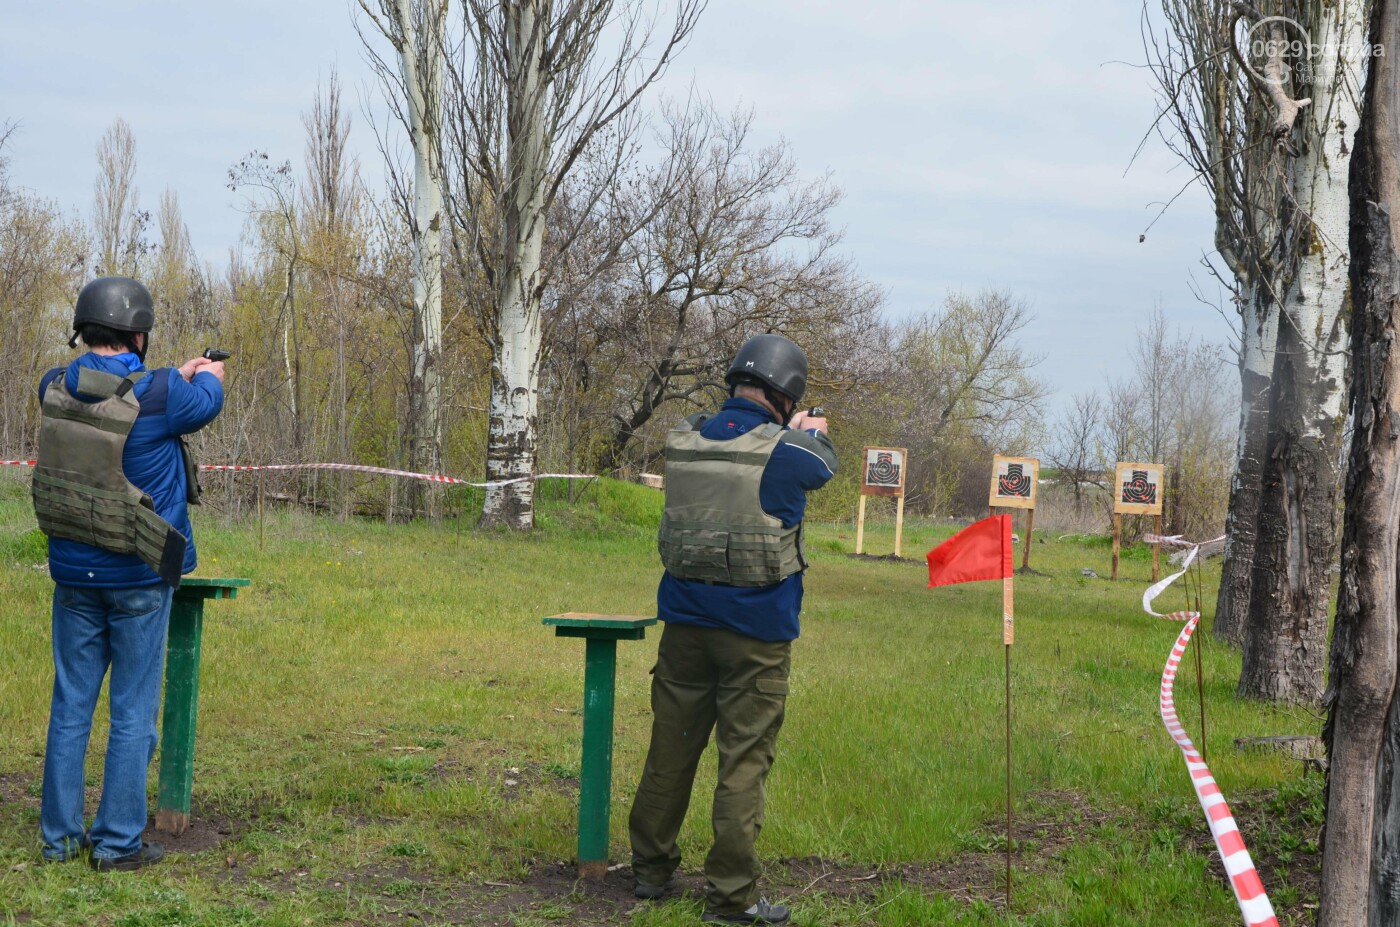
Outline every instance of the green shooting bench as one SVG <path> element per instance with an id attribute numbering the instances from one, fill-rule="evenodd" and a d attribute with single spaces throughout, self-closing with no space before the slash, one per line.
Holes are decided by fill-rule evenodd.
<path id="1" fill-rule="evenodd" d="M 170 617 L 166 665 L 156 828 L 178 837 L 189 825 L 195 748 L 203 611 L 205 599 L 233 599 L 238 588 L 250 586 L 250 580 L 185 577 L 174 593 Z"/>
<path id="2" fill-rule="evenodd" d="M 646 627 L 658 623 L 656 618 L 613 616 L 583 613 L 566 613 L 544 618 L 543 624 L 554 627 L 557 637 L 585 638 L 585 662 L 582 755 L 580 773 L 578 867 L 580 876 L 592 879 L 604 879 L 608 868 L 616 655 L 618 640 L 644 640 Z"/>

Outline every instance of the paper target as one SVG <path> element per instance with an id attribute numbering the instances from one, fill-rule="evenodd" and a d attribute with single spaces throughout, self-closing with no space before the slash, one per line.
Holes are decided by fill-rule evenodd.
<path id="1" fill-rule="evenodd" d="M 864 466 L 861 492 L 865 495 L 903 496 L 904 490 L 907 456 L 906 449 L 900 448 L 865 447 L 864 452 Z"/>
<path id="2" fill-rule="evenodd" d="M 994 460 L 989 505 L 995 507 L 1004 507 L 1034 509 L 1036 504 L 1039 464 L 1038 459 L 996 456 Z"/>
<path id="3" fill-rule="evenodd" d="M 1115 468 L 1114 512 L 1120 514 L 1143 514 L 1160 515 L 1162 511 L 1163 481 L 1163 468 L 1161 464 L 1149 463 L 1118 462 Z"/>

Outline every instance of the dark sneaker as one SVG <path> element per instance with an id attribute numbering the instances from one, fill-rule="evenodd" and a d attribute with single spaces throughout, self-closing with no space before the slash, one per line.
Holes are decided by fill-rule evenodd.
<path id="1" fill-rule="evenodd" d="M 760 898 L 754 905 L 744 911 L 730 914 L 721 914 L 710 912 L 703 913 L 702 922 L 768 925 L 776 925 L 787 924 L 790 919 L 790 909 L 782 904 L 770 904 L 766 899 Z"/>
<path id="2" fill-rule="evenodd" d="M 663 884 L 659 885 L 649 884 L 638 880 L 634 887 L 634 897 L 653 900 L 659 899 L 673 892 L 677 887 L 676 877 L 672 876 Z"/>
<path id="3" fill-rule="evenodd" d="M 113 858 L 106 858 L 94 856 L 90 857 L 89 861 L 92 868 L 100 872 L 123 871 L 133 871 L 157 863 L 165 857 L 165 850 L 158 844 L 151 844 L 143 843 L 139 850 L 127 855 Z"/>

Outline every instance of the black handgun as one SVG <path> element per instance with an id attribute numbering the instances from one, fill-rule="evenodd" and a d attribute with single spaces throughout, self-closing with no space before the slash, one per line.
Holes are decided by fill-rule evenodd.
<path id="1" fill-rule="evenodd" d="M 202 357 L 212 361 L 225 361 L 231 357 L 231 352 L 214 348 L 208 348 L 203 352 Z"/>

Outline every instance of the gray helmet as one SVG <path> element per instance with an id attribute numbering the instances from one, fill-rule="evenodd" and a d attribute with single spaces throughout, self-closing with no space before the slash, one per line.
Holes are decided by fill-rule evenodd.
<path id="1" fill-rule="evenodd" d="M 75 330 L 84 324 L 98 324 L 116 331 L 150 333 L 154 324 L 154 308 L 152 298 L 146 287 L 136 280 L 128 277 L 111 276 L 97 278 L 82 287 L 76 303 L 73 324 Z"/>
<path id="2" fill-rule="evenodd" d="M 753 336 L 743 345 L 735 356 L 726 375 L 726 383 L 732 387 L 745 378 L 752 378 L 770 387 L 795 402 L 800 401 L 805 391 L 809 368 L 808 361 L 803 351 L 788 338 L 773 333 Z"/>

